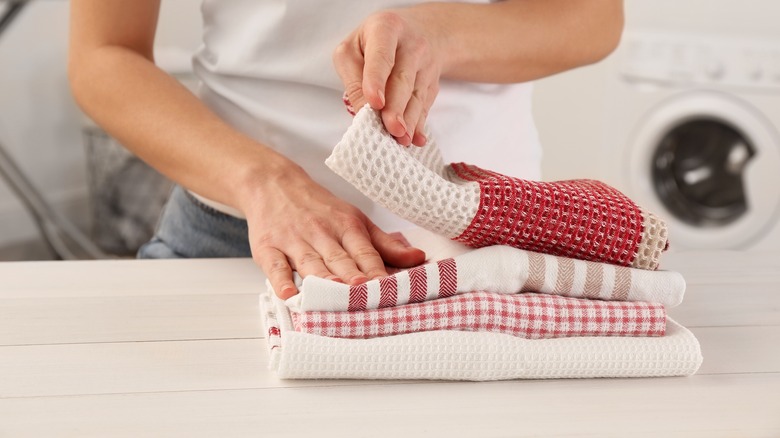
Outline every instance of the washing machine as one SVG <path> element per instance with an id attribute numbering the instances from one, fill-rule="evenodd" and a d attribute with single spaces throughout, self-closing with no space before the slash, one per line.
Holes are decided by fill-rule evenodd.
<path id="1" fill-rule="evenodd" d="M 603 159 L 605 179 L 668 222 L 672 249 L 780 249 L 780 77 L 780 35 L 761 35 L 746 29 L 721 32 L 715 24 L 705 30 L 686 28 L 683 21 L 676 25 L 635 27 L 627 30 L 612 60 L 608 83 Z"/>

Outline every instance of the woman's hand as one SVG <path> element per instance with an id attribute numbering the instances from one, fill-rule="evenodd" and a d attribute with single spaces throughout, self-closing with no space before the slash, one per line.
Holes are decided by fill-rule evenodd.
<path id="1" fill-rule="evenodd" d="M 484 4 L 461 2 L 430 2 L 404 8 L 384 11 L 371 15 L 335 49 L 333 61 L 345 87 L 347 97 L 353 108 L 358 109 L 367 103 L 380 112 L 386 129 L 403 145 L 423 145 L 426 141 L 423 132 L 426 117 L 438 93 L 440 78 L 459 81 L 491 83 L 516 83 L 530 81 L 600 60 L 613 51 L 618 44 L 623 26 L 623 0 L 506 0 Z"/>
<path id="2" fill-rule="evenodd" d="M 407 146 L 411 144 L 422 146 L 427 142 L 424 133 L 425 120 L 438 92 L 443 60 L 440 39 L 431 23 L 412 9 L 377 12 L 370 16 L 336 48 L 333 58 L 336 69 L 344 84 L 347 98 L 354 108 L 358 109 L 368 102 L 375 110 L 381 110 L 381 117 L 388 132 L 395 137 L 400 144 Z"/>
<path id="3" fill-rule="evenodd" d="M 292 271 L 296 270 L 302 277 L 312 275 L 352 285 L 388 275 L 384 263 L 399 267 L 412 267 L 424 262 L 425 254 L 421 250 L 410 247 L 400 240 L 382 231 L 355 207 L 339 199 L 315 182 L 300 167 L 294 167 L 276 177 L 265 175 L 261 182 L 251 191 L 243 210 L 246 214 L 249 226 L 249 237 L 253 258 L 266 274 L 278 296 L 284 300 L 298 292 L 292 278 Z"/>

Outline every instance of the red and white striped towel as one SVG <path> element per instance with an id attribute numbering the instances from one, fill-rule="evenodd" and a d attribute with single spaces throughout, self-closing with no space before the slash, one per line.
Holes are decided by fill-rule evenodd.
<path id="1" fill-rule="evenodd" d="M 360 311 L 421 302 L 476 291 L 510 294 L 525 292 L 537 292 L 571 297 L 621 301 L 641 301 L 659 303 L 667 307 L 677 306 L 682 300 L 686 284 L 681 274 L 669 271 L 651 271 L 585 261 L 537 253 L 506 246 L 491 246 L 396 273 L 387 277 L 352 286 L 311 276 L 306 277 L 299 285 L 299 293 L 285 302 L 292 311 Z"/>
<path id="2" fill-rule="evenodd" d="M 356 312 L 313 312 L 291 313 L 294 330 L 315 335 L 339 338 L 372 338 L 435 330 L 449 330 L 503 333 L 527 339 L 541 339 L 588 336 L 610 336 L 643 337 L 663 336 L 665 332 L 666 311 L 661 304 L 642 302 L 622 302 L 580 299 L 533 293 L 506 295 L 484 292 L 475 292 L 426 302 L 394 307 Z"/>

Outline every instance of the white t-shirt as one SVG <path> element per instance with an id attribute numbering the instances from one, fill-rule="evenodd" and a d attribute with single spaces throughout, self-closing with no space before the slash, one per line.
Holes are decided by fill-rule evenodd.
<path id="1" fill-rule="evenodd" d="M 204 43 L 194 57 L 194 71 L 201 81 L 199 94 L 204 103 L 235 128 L 278 151 L 302 166 L 314 179 L 338 196 L 358 207 L 380 226 L 388 231 L 404 226 L 403 222 L 373 203 L 328 169 L 323 163 L 352 121 L 342 102 L 343 86 L 332 64 L 332 54 L 335 47 L 369 15 L 378 10 L 414 4 L 419 1 L 371 0 L 205 0 L 202 5 L 204 24 Z M 531 179 L 540 179 L 541 151 L 531 112 L 531 84 L 498 85 L 442 81 L 439 94 L 428 116 L 429 127 L 447 162 L 463 161 L 506 174 Z M 224 211 L 231 209 L 206 201 Z"/>

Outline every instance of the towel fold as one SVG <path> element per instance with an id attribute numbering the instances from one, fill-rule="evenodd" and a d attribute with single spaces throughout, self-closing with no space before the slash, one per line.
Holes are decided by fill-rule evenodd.
<path id="1" fill-rule="evenodd" d="M 650 271 L 541 254 L 506 246 L 492 246 L 474 250 L 458 256 L 423 265 L 382 278 L 353 286 L 311 276 L 306 277 L 299 285 L 300 293 L 287 300 L 287 305 L 295 312 L 322 311 L 358 311 L 397 306 L 478 291 L 506 294 L 537 292 L 571 297 L 623 301 L 639 301 L 659 303 L 667 307 L 677 306 L 682 300 L 685 290 L 685 282 L 681 274 L 671 271 Z"/>
<path id="2" fill-rule="evenodd" d="M 355 312 L 291 312 L 292 322 L 295 331 L 327 337 L 361 339 L 437 330 L 450 330 L 501 333 L 527 339 L 542 339 L 591 336 L 664 336 L 666 317 L 665 308 L 661 304 L 642 302 L 625 302 L 579 299 L 544 294 L 530 293 L 507 295 L 478 291 L 470 293 L 419 303 L 387 308 Z"/>
<path id="3" fill-rule="evenodd" d="M 702 361 L 698 340 L 686 329 L 667 318 L 665 337 L 585 337 L 529 340 L 499 333 L 441 330 L 367 339 L 343 339 L 320 336 L 294 331 L 290 313 L 283 302 L 268 292 L 259 297 L 270 352 L 269 365 L 280 378 L 341 379 L 423 379 L 480 380 L 610 377 L 682 376 L 695 373 Z"/>
<path id="4" fill-rule="evenodd" d="M 461 163 L 445 165 L 437 147 L 429 135 L 429 143 L 423 147 L 402 147 L 385 130 L 377 112 L 366 106 L 359 111 L 351 125 L 326 162 L 331 169 L 371 199 L 404 218 L 424 228 L 474 247 L 505 245 L 549 254 L 651 270 L 657 269 L 660 256 L 667 246 L 667 228 L 662 220 L 641 208 L 619 191 L 601 182 L 590 180 L 547 182 L 530 181 L 506 176 Z"/>

